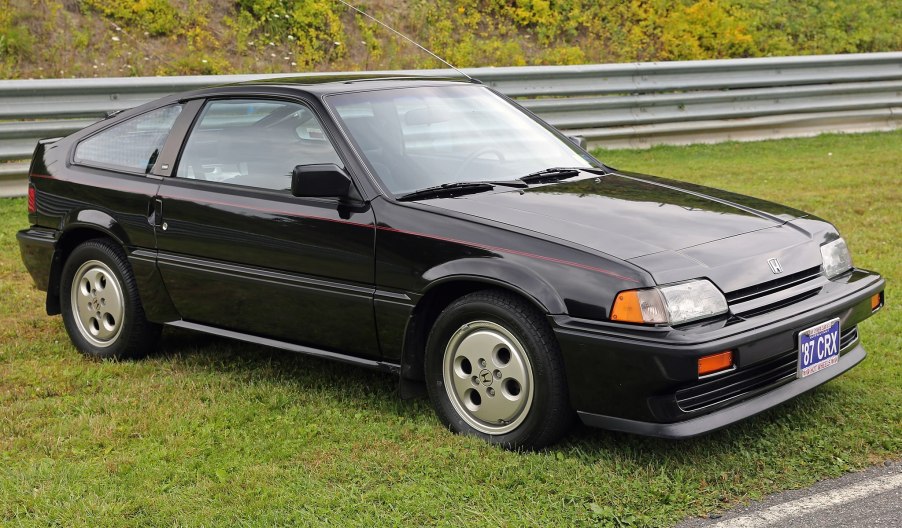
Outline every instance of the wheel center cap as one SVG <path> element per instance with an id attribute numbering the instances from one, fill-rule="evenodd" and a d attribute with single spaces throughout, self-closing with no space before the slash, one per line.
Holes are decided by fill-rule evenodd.
<path id="1" fill-rule="evenodd" d="M 484 386 L 490 386 L 494 379 L 492 374 L 488 369 L 484 369 L 479 373 L 479 377 L 481 382 Z"/>

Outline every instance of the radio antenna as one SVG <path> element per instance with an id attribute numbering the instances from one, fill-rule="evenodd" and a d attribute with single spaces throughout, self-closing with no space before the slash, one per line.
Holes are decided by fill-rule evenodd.
<path id="1" fill-rule="evenodd" d="M 367 13 L 344 0 L 335 0 L 338 2 L 348 7 L 363 16 L 373 21 L 422 50 L 445 65 L 467 78 L 468 80 L 473 81 L 474 79 L 470 76 L 439 56 L 415 41 L 407 36 L 396 30 L 384 22 Z"/>

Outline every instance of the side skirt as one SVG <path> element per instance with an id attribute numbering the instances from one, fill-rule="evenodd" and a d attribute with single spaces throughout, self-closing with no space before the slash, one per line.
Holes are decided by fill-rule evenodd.
<path id="1" fill-rule="evenodd" d="M 262 337 L 191 322 L 180 320 L 164 323 L 169 326 L 201 332 L 251 343 L 275 348 L 345 363 L 357 366 L 396 374 L 400 374 L 400 364 L 371 360 L 296 344 Z"/>

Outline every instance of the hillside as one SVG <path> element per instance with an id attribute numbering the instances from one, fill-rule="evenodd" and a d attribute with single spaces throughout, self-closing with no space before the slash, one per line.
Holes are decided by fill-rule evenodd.
<path id="1" fill-rule="evenodd" d="M 820 0 L 408 0 L 357 0 L 357 4 L 461 67 L 677 60 L 902 50 L 902 2 L 891 0 L 828 1 Z M 440 67 L 434 59 L 333 0 L 0 0 L 0 78 L 41 78 L 285 72 Z"/>

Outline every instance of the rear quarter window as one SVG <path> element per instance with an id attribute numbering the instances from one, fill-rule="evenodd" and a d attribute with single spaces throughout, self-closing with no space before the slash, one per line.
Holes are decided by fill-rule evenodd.
<path id="1" fill-rule="evenodd" d="M 74 163 L 119 171 L 145 174 L 150 171 L 175 121 L 182 109 L 182 105 L 170 105 L 135 117 L 106 129 L 80 142 L 74 151 Z"/>

